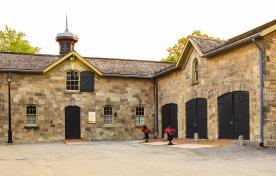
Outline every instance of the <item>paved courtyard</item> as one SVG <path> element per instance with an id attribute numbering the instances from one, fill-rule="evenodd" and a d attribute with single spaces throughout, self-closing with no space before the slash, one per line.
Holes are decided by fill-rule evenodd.
<path id="1" fill-rule="evenodd" d="M 81 175 L 98 176 L 170 176 L 204 176 L 232 176 L 236 175 L 241 176 L 276 176 L 276 151 L 259 149 L 249 145 L 242 147 L 235 145 L 228 145 L 220 147 L 205 146 L 188 144 L 170 146 L 159 143 L 155 145 L 141 144 L 137 141 L 106 141 L 104 142 L 91 142 L 80 144 L 70 144 L 56 143 L 34 144 L 0 145 L 0 176 L 34 176 L 77 176 Z"/>

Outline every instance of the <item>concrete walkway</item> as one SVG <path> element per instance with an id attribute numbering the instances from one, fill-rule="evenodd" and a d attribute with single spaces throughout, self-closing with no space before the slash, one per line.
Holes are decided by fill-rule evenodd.
<path id="1" fill-rule="evenodd" d="M 85 175 L 94 176 L 189 176 L 254 176 L 276 176 L 276 151 L 268 150 L 261 150 L 251 146 L 241 147 L 237 145 L 229 145 L 221 147 L 188 147 L 184 144 L 172 146 L 164 145 L 150 145 L 140 144 L 141 141 L 117 141 L 115 142 L 97 142 L 79 143 L 75 145 L 59 143 L 35 144 L 21 144 L 8 146 L 4 145 L 0 146 L 0 176 L 72 176 L 81 176 Z"/>

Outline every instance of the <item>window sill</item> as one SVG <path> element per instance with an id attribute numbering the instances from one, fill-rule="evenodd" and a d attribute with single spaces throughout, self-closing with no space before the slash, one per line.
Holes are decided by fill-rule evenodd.
<path id="1" fill-rule="evenodd" d="M 66 90 L 65 89 L 64 94 L 81 94 L 81 92 L 79 91 L 72 91 Z"/>
<path id="2" fill-rule="evenodd" d="M 37 125 L 30 125 L 28 124 L 23 127 L 26 129 L 39 129 L 39 126 Z"/>
<path id="3" fill-rule="evenodd" d="M 113 124 L 105 124 L 101 127 L 107 127 L 105 128 L 114 127 Z"/>
<path id="4" fill-rule="evenodd" d="M 143 125 L 136 125 L 136 128 L 143 128 L 145 126 Z"/>
<path id="5" fill-rule="evenodd" d="M 194 82 L 193 81 L 192 86 L 197 85 L 200 83 L 198 82 Z"/>

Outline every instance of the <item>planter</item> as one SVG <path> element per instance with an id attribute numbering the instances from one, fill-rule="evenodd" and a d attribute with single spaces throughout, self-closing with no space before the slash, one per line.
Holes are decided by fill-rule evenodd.
<path id="1" fill-rule="evenodd" d="M 169 135 L 168 133 L 167 138 L 168 142 L 169 141 L 168 145 L 173 145 L 172 141 L 174 137 L 173 135 Z"/>
<path id="2" fill-rule="evenodd" d="M 148 139 L 149 139 L 149 135 L 150 134 L 146 133 L 144 135 L 145 142 L 149 142 Z"/>

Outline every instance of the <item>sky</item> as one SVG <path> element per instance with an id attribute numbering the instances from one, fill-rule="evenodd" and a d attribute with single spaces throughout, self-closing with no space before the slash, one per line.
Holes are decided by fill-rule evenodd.
<path id="1" fill-rule="evenodd" d="M 58 54 L 59 48 L 58 44 L 55 40 L 57 33 L 65 31 L 65 16 L 68 15 L 69 30 L 79 36 L 79 40 L 74 49 L 82 56 L 119 58 L 126 59 L 157 60 L 157 61 L 168 56 L 167 48 L 174 45 L 181 37 L 189 35 L 195 30 L 200 30 L 204 33 L 222 39 L 228 39 L 272 20 L 276 19 L 276 0 L 189 0 L 191 1 L 183 0 L 23 0 L 3 0 L 1 3 L 0 18 L 0 30 L 4 29 L 6 25 L 19 31 L 25 32 L 27 40 L 33 45 L 41 48 L 40 53 L 45 54 Z"/>

